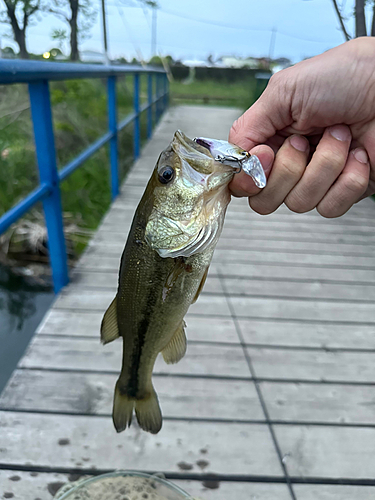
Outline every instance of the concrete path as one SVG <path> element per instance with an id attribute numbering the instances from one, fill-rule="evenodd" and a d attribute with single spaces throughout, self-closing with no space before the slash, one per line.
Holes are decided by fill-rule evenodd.
<path id="1" fill-rule="evenodd" d="M 103 313 L 115 294 L 119 261 L 132 216 L 159 153 L 167 145 L 177 127 L 187 134 L 225 138 L 239 111 L 225 108 L 180 107 L 169 110 L 127 179 L 121 192 L 73 273 L 72 283 L 62 292 L 40 326 L 38 332 L 1 397 L 0 406 L 0 497 L 27 500 L 50 500 L 60 484 L 80 476 L 121 468 L 163 472 L 193 495 L 208 500 L 246 499 L 279 500 L 368 500 L 375 497 L 375 203 L 366 199 L 339 220 L 325 220 L 314 212 L 297 216 L 283 207 L 267 218 L 250 212 L 245 200 L 234 200 L 228 210 L 225 227 L 214 258 L 204 292 L 187 316 L 188 353 L 180 363 L 171 366 L 158 359 L 154 379 L 164 416 L 163 430 L 154 437 L 134 427 L 117 436 L 110 418 L 113 388 L 121 366 L 121 340 L 102 347 L 99 342 L 99 326 Z"/>

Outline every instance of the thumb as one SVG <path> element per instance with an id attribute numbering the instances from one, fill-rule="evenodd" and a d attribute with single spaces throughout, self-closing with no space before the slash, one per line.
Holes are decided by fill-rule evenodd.
<path id="1" fill-rule="evenodd" d="M 288 70 L 284 70 L 272 76 L 267 87 L 259 99 L 241 116 L 234 122 L 229 134 L 229 142 L 237 145 L 248 151 L 257 145 L 265 143 L 278 131 L 290 125 L 293 121 L 290 109 L 292 92 L 288 93 L 284 90 L 287 86 L 286 74 Z"/>

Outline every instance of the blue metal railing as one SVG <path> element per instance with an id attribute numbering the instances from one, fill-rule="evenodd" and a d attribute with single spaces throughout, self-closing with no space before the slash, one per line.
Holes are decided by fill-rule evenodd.
<path id="1" fill-rule="evenodd" d="M 0 235 L 4 232 L 38 202 L 42 200 L 48 236 L 48 244 L 55 293 L 69 282 L 67 256 L 63 225 L 60 189 L 60 183 L 71 174 L 99 149 L 109 142 L 110 152 L 110 171 L 112 200 L 119 194 L 118 149 L 118 132 L 134 121 L 133 151 L 135 159 L 139 157 L 141 137 L 140 130 L 140 114 L 147 110 L 147 138 L 151 137 L 153 128 L 168 104 L 168 81 L 165 71 L 161 69 L 136 66 L 105 66 L 67 63 L 54 63 L 31 61 L 0 61 L 0 84 L 28 83 L 37 161 L 40 179 L 40 185 L 0 218 Z M 108 132 L 92 144 L 59 171 L 57 167 L 49 87 L 49 81 L 83 78 L 107 78 L 108 122 Z M 116 90 L 116 77 L 129 74 L 134 74 L 134 83 L 133 112 L 117 123 Z M 140 106 L 140 73 L 146 73 L 148 77 L 147 103 Z M 154 94 L 154 78 L 156 90 Z"/>

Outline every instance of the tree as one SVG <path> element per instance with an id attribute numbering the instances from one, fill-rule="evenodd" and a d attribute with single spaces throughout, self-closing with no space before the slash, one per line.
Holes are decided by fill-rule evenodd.
<path id="1" fill-rule="evenodd" d="M 26 32 L 30 23 L 30 19 L 41 9 L 41 0 L 3 0 L 6 10 L 4 13 L 5 15 L 0 21 L 10 23 L 14 38 L 19 47 L 19 54 L 21 58 L 28 60 L 29 56 L 26 45 Z"/>
<path id="2" fill-rule="evenodd" d="M 375 0 L 355 0 L 354 12 L 355 20 L 355 37 L 366 36 L 368 35 L 367 31 L 366 22 L 366 7 L 372 6 L 372 18 L 371 29 L 369 35 L 371 36 L 375 36 Z M 340 22 L 341 29 L 347 41 L 352 38 L 349 33 L 347 29 L 345 24 L 346 18 L 343 11 L 343 6 L 339 6 L 338 0 L 332 0 L 334 7 Z"/>
<path id="3" fill-rule="evenodd" d="M 91 0 L 52 0 L 52 7 L 48 7 L 48 11 L 64 19 L 70 25 L 70 58 L 73 62 L 79 60 L 79 47 L 78 49 L 79 37 L 83 38 L 88 31 L 92 27 L 96 14 L 96 10 L 92 6 Z M 54 30 L 54 35 L 58 32 L 63 33 L 63 30 Z"/>
<path id="4" fill-rule="evenodd" d="M 64 42 L 69 38 L 65 29 L 53 29 L 51 33 L 51 38 L 59 43 L 59 47 L 61 51 L 62 50 Z"/>

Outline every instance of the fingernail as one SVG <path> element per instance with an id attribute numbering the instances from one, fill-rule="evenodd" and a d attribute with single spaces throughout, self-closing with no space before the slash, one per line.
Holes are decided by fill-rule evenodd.
<path id="1" fill-rule="evenodd" d="M 358 148 L 353 151 L 353 154 L 357 161 L 364 164 L 368 163 L 368 156 L 366 151 L 362 148 Z"/>
<path id="2" fill-rule="evenodd" d="M 350 130 L 345 126 L 341 125 L 337 125 L 335 126 L 329 127 L 329 131 L 331 135 L 335 138 L 340 141 L 347 141 L 350 137 Z"/>
<path id="3" fill-rule="evenodd" d="M 299 151 L 304 152 L 307 150 L 308 146 L 308 141 L 303 137 L 296 135 L 295 135 L 290 138 L 290 142 L 293 147 Z"/>

